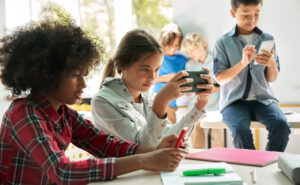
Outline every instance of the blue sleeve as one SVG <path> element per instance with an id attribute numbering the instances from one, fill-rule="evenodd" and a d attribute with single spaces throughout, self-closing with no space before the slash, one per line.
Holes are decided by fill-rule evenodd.
<path id="1" fill-rule="evenodd" d="M 276 43 L 274 46 L 274 58 L 277 65 L 278 71 L 280 71 L 280 65 L 279 58 L 277 54 Z"/>
<path id="2" fill-rule="evenodd" d="M 217 41 L 214 47 L 213 54 L 213 72 L 215 76 L 224 70 L 228 69 L 230 67 L 229 64 L 228 56 L 227 55 L 224 44 L 223 43 L 225 42 L 220 39 L 220 40 Z"/>

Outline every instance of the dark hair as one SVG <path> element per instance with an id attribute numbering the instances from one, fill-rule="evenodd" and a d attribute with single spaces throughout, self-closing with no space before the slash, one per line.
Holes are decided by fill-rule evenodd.
<path id="1" fill-rule="evenodd" d="M 0 64 L 2 68 L 0 77 L 3 83 L 12 93 L 12 97 L 17 97 L 23 94 L 27 94 L 48 93 L 54 90 L 60 82 L 62 73 L 74 70 L 79 70 L 85 74 L 92 68 L 99 64 L 101 56 L 101 50 L 95 46 L 92 42 L 79 27 L 72 23 L 68 24 L 63 24 L 53 21 L 46 21 L 42 22 L 32 23 L 22 27 L 18 28 L 15 32 L 2 38 L 0 42 Z"/>
<path id="2" fill-rule="evenodd" d="M 103 80 L 107 77 L 115 77 L 116 73 L 116 72 L 121 73 L 122 68 L 131 66 L 131 65 L 139 60 L 142 55 L 148 53 L 152 54 L 157 53 L 163 53 L 163 49 L 162 47 L 155 38 L 143 30 L 136 29 L 126 33 L 126 34 L 122 39 L 114 55 L 107 63 L 105 67 L 103 75 L 103 79 L 101 83 L 101 87 L 102 86 Z"/>
<path id="3" fill-rule="evenodd" d="M 173 23 L 172 23 L 165 25 L 162 29 L 159 36 L 159 41 L 162 45 L 164 47 L 171 44 L 171 42 L 175 40 L 176 37 L 178 37 L 182 38 L 182 32 L 179 26 Z"/>
<path id="4" fill-rule="evenodd" d="M 231 0 L 231 6 L 234 11 L 236 11 L 239 6 L 241 5 L 239 4 L 248 5 L 255 5 L 262 4 L 262 0 Z"/>

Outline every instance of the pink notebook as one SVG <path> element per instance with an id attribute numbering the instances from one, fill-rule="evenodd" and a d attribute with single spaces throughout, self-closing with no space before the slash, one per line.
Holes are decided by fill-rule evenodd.
<path id="1" fill-rule="evenodd" d="M 185 156 L 186 159 L 190 159 L 208 161 L 219 161 L 231 163 L 235 164 L 239 164 L 255 166 L 265 166 L 272 163 L 276 162 L 279 156 L 282 152 L 259 151 L 257 150 L 240 149 L 226 148 L 220 147 L 217 147 L 195 153 L 189 154 Z"/>

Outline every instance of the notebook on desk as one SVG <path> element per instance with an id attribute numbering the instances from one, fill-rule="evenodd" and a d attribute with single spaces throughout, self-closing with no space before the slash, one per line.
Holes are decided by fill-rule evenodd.
<path id="1" fill-rule="evenodd" d="M 219 161 L 226 162 L 234 164 L 239 164 L 255 166 L 265 166 L 272 163 L 276 162 L 279 156 L 282 152 L 259 151 L 257 150 L 240 149 L 226 148 L 220 147 L 217 147 L 195 153 L 189 154 L 185 156 L 186 159 L 190 159 L 208 161 Z"/>
<path id="2" fill-rule="evenodd" d="M 218 185 L 242 185 L 244 184 L 242 179 L 235 173 L 233 167 L 230 165 L 226 163 L 206 163 L 201 164 L 180 164 L 178 168 L 175 170 L 171 172 L 161 172 L 161 178 L 164 185 Z M 206 168 L 224 168 L 226 169 L 226 173 L 219 175 L 209 175 L 189 176 L 183 176 L 183 171 L 185 170 L 198 169 L 204 169 Z"/>

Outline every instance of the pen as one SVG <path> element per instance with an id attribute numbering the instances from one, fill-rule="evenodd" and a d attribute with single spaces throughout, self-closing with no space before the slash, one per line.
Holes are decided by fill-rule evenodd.
<path id="1" fill-rule="evenodd" d="M 201 175 L 214 174 L 214 175 L 217 174 L 225 173 L 226 172 L 225 168 L 208 168 L 206 169 L 197 169 L 187 170 L 183 171 L 183 176 L 197 176 Z"/>

